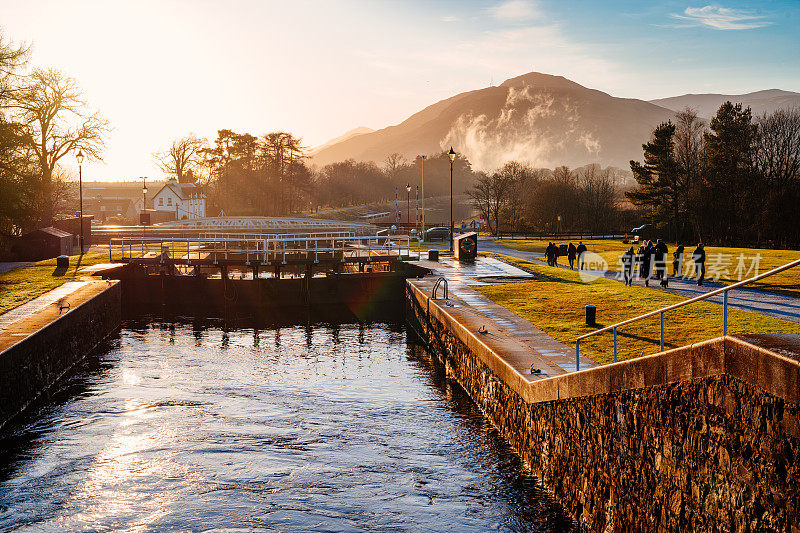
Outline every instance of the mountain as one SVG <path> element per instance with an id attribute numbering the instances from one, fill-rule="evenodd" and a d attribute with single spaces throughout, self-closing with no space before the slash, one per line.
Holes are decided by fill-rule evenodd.
<path id="1" fill-rule="evenodd" d="M 330 140 L 325 143 L 310 150 L 309 155 L 312 158 L 316 153 L 333 145 L 347 140 L 355 136 L 374 132 L 376 130 L 366 127 L 358 127 L 347 132 L 340 136 Z"/>
<path id="2" fill-rule="evenodd" d="M 657 124 L 674 116 L 673 111 L 643 100 L 617 98 L 600 91 L 584 87 L 563 77 L 533 72 L 507 80 L 500 85 L 463 93 L 431 105 L 397 125 L 358 135 L 321 147 L 312 155 L 312 163 L 322 165 L 350 158 L 383 162 L 388 155 L 397 152 L 411 160 L 419 154 L 431 154 L 454 147 L 456 151 L 465 155 L 476 170 L 491 170 L 512 159 L 529 162 L 537 167 L 576 166 L 592 163 L 628 168 L 629 159 L 641 159 L 641 144 L 646 142 Z"/>
<path id="3" fill-rule="evenodd" d="M 706 94 L 692 94 L 653 100 L 649 102 L 674 111 L 679 111 L 687 107 L 696 110 L 699 116 L 708 119 L 714 116 L 720 105 L 727 101 L 735 103 L 742 103 L 745 107 L 749 106 L 752 110 L 754 117 L 766 113 L 771 113 L 781 108 L 796 107 L 800 108 L 800 93 L 773 89 L 738 95 Z"/>

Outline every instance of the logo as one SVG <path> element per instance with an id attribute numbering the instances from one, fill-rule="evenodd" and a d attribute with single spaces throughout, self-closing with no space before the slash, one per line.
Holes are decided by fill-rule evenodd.
<path id="1" fill-rule="evenodd" d="M 599 279 L 604 278 L 608 268 L 608 263 L 604 258 L 595 252 L 587 251 L 582 254 L 578 259 L 578 264 L 580 268 L 579 273 L 580 280 L 586 283 L 590 283 Z"/>

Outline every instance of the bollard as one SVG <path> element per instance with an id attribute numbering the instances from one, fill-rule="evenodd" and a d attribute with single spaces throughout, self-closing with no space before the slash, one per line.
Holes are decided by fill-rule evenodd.
<path id="1" fill-rule="evenodd" d="M 596 306 L 591 304 L 585 306 L 585 317 L 586 325 L 591 326 L 596 326 Z"/>

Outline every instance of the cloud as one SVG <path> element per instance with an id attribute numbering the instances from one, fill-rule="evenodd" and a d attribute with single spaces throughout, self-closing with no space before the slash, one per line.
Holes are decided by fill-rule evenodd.
<path id="1" fill-rule="evenodd" d="M 507 21 L 514 20 L 527 20 L 540 17 L 540 13 L 536 7 L 532 2 L 524 0 L 510 0 L 489 8 L 489 11 L 495 19 Z"/>
<path id="2" fill-rule="evenodd" d="M 443 22 L 456 22 L 460 20 L 457 17 L 453 16 L 444 16 L 439 19 Z"/>
<path id="3" fill-rule="evenodd" d="M 707 5 L 703 7 L 687 7 L 683 14 L 671 14 L 671 17 L 680 20 L 684 22 L 683 26 L 704 26 L 719 30 L 744 30 L 764 27 L 772 23 L 761 19 L 766 18 L 761 15 L 756 15 L 749 11 L 726 8 L 716 5 Z"/>

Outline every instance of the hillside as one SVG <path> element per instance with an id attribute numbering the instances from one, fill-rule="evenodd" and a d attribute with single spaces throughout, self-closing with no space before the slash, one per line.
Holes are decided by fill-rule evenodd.
<path id="1" fill-rule="evenodd" d="M 594 162 L 626 168 L 630 159 L 641 157 L 641 144 L 648 139 L 655 125 L 673 116 L 673 111 L 642 100 L 616 98 L 600 91 L 587 88 L 562 77 L 538 73 L 530 73 L 506 81 L 499 86 L 467 92 L 436 103 L 413 115 L 400 124 L 349 138 L 321 148 L 313 154 L 312 163 L 322 165 L 349 158 L 382 162 L 390 153 L 399 152 L 410 160 L 419 154 L 430 154 L 453 147 L 468 158 L 477 170 L 492 170 L 510 159 L 525 160 L 538 167 L 553 167 L 564 164 L 574 167 Z"/>
<path id="2" fill-rule="evenodd" d="M 687 107 L 695 109 L 699 116 L 709 119 L 714 116 L 720 105 L 726 101 L 730 101 L 734 103 L 740 103 L 751 108 L 754 117 L 765 113 L 771 113 L 778 109 L 795 106 L 800 108 L 800 93 L 773 89 L 760 91 L 738 95 L 706 94 L 690 94 L 674 97 L 653 100 L 649 102 L 674 111 L 679 111 Z"/>

